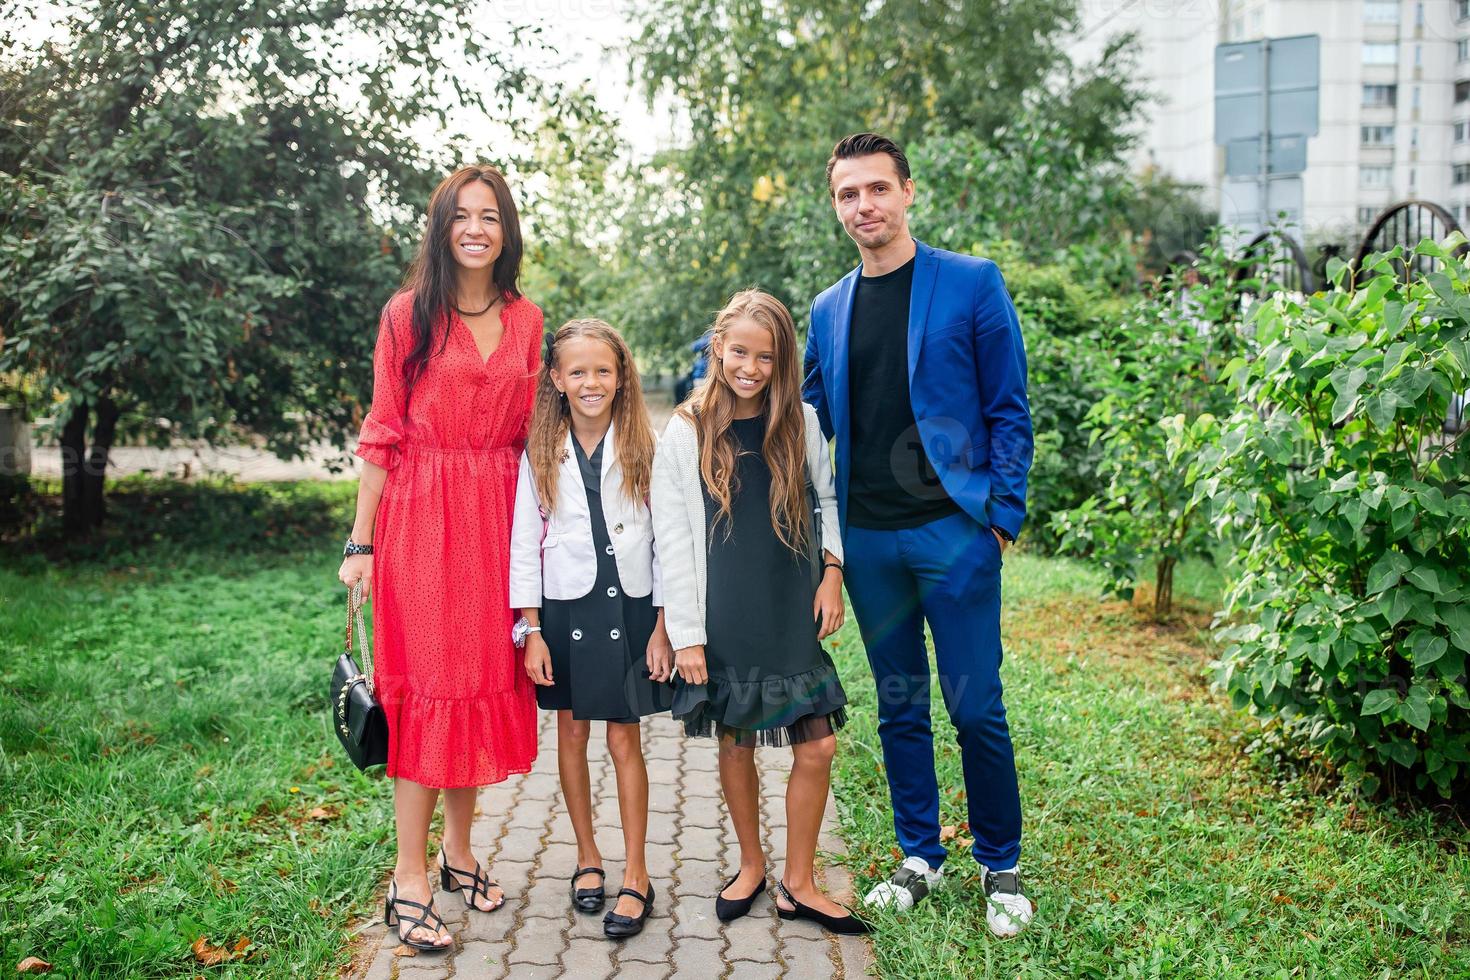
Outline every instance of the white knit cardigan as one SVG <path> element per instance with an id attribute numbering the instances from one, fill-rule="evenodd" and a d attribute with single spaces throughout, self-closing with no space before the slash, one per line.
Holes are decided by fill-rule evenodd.
<path id="1" fill-rule="evenodd" d="M 658 446 L 653 466 L 650 497 L 653 523 L 661 567 L 666 628 L 672 646 L 675 650 L 706 644 L 707 539 L 705 512 L 696 430 L 686 418 L 676 413 L 668 424 Z M 843 554 L 830 456 L 814 407 L 804 403 L 808 466 L 821 510 L 823 548 L 841 563 Z"/>

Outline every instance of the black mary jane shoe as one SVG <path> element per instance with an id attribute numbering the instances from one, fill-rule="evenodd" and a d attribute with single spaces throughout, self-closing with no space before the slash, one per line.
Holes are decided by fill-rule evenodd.
<path id="1" fill-rule="evenodd" d="M 396 879 L 391 882 L 385 901 L 384 922 L 389 927 L 396 926 L 400 943 L 419 951 L 430 952 L 441 952 L 451 948 L 453 943 L 443 944 L 412 938 L 412 932 L 419 927 L 436 933 L 446 929 L 444 921 L 432 906 L 397 897 Z M 405 906 L 420 912 L 405 914 L 399 910 Z"/>
<path id="2" fill-rule="evenodd" d="M 602 868 L 589 866 L 577 869 L 571 877 L 570 886 L 573 906 L 577 911 L 590 914 L 602 910 L 605 903 L 605 873 Z M 595 888 L 577 888 L 576 881 L 585 874 L 595 874 L 599 876 L 599 885 Z"/>
<path id="3" fill-rule="evenodd" d="M 643 929 L 645 923 L 651 912 L 655 894 L 653 885 L 650 880 L 646 896 L 631 888 L 619 889 L 618 896 L 628 895 L 637 899 L 643 904 L 642 912 L 636 917 L 630 917 L 610 911 L 604 916 L 604 933 L 608 938 L 619 939 L 629 938 L 638 935 Z"/>
<path id="4" fill-rule="evenodd" d="M 490 887 L 499 888 L 499 884 L 491 879 L 488 874 L 481 874 L 482 868 L 478 862 L 472 872 L 452 867 L 448 864 L 442 847 L 439 856 L 441 889 L 447 892 L 468 892 L 462 895 L 467 908 L 486 913 L 494 912 L 504 904 L 503 892 L 500 900 L 496 901 L 491 898 L 489 891 Z M 491 904 L 490 908 L 482 908 L 477 900 L 482 897 Z M 469 884 L 461 879 L 470 879 Z"/>
<path id="5" fill-rule="evenodd" d="M 792 909 L 782 908 L 780 904 L 776 906 L 779 917 L 784 920 L 806 919 L 816 923 L 832 933 L 840 935 L 858 935 L 867 934 L 872 931 L 872 926 L 867 922 L 850 913 L 841 917 L 834 917 L 813 908 L 804 905 L 793 897 L 779 880 L 775 885 L 779 897 L 793 905 Z"/>
<path id="6" fill-rule="evenodd" d="M 768 891 L 769 883 L 763 874 L 761 885 L 744 898 L 736 899 L 726 899 L 722 894 L 738 880 L 739 872 L 725 883 L 717 895 L 715 906 L 717 919 L 722 922 L 733 921 L 748 914 L 756 898 Z"/>

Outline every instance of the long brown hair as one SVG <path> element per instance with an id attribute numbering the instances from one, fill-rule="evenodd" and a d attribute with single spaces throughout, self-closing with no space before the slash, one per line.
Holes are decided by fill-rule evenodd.
<path id="1" fill-rule="evenodd" d="M 612 420 L 616 430 L 615 447 L 623 475 L 623 490 L 633 504 L 645 500 L 649 492 L 654 451 L 654 440 L 636 365 L 628 345 L 617 331 L 603 320 L 586 318 L 569 321 L 554 334 L 540 370 L 526 449 L 537 493 L 546 512 L 554 511 L 557 499 L 557 474 L 571 422 L 570 409 L 565 397 L 557 390 L 551 374 L 564 343 L 583 338 L 602 342 L 611 349 L 617 362 L 618 388 L 613 397 Z"/>
<path id="2" fill-rule="evenodd" d="M 755 288 L 736 293 L 717 315 L 710 333 L 708 379 L 677 410 L 695 427 L 699 448 L 701 477 L 719 506 L 715 524 L 723 520 L 729 534 L 736 455 L 734 441 L 728 432 L 739 399 L 725 376 L 720 357 L 730 325 L 746 318 L 766 328 L 773 337 L 773 367 L 763 407 L 766 427 L 762 453 L 771 472 L 770 509 L 773 529 L 780 541 L 798 555 L 807 554 L 811 516 L 806 507 L 806 453 L 805 420 L 801 397 L 801 378 L 794 322 L 788 309 L 776 298 Z"/>
<path id="3" fill-rule="evenodd" d="M 455 300 L 458 264 L 453 256 L 450 236 L 460 189 L 477 180 L 492 188 L 502 228 L 502 249 L 491 270 L 492 284 L 506 303 L 520 297 L 518 282 L 523 246 L 517 208 L 505 177 L 493 166 L 481 164 L 461 167 L 438 184 L 429 201 L 425 231 L 399 292 L 413 292 L 411 346 L 403 361 L 405 389 L 409 394 L 431 357 L 442 352 L 447 342 L 450 310 Z M 431 353 L 437 334 L 438 348 Z"/>

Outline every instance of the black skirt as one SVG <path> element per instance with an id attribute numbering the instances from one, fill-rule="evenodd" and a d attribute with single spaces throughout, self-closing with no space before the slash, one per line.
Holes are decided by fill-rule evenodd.
<path id="1" fill-rule="evenodd" d="M 600 474 L 603 443 L 588 458 L 574 437 L 573 442 L 583 474 L 598 565 L 596 581 L 589 593 L 575 600 L 542 599 L 542 636 L 550 650 L 554 685 L 536 688 L 537 705 L 544 710 L 570 710 L 575 719 L 635 723 L 642 717 L 670 709 L 672 686 L 650 680 L 646 660 L 647 645 L 657 624 L 657 610 L 651 596 L 629 597 L 623 591 L 601 502 Z"/>
<path id="2" fill-rule="evenodd" d="M 688 736 L 730 736 L 740 745 L 788 745 L 824 737 L 845 725 L 847 700 L 833 663 L 818 640 L 810 557 L 796 554 L 778 539 L 772 524 L 769 501 L 771 474 L 763 455 L 764 417 L 733 421 L 731 431 L 738 448 L 730 521 L 718 516 L 718 505 L 704 488 L 708 537 L 705 656 L 709 677 L 707 685 L 691 685 L 678 681 L 672 712 L 683 721 Z"/>

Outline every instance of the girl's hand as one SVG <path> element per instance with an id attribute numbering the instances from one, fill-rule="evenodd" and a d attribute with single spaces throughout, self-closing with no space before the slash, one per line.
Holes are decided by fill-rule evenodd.
<path id="1" fill-rule="evenodd" d="M 524 666 L 527 674 L 534 684 L 541 686 L 554 686 L 550 651 L 538 631 L 527 634 L 525 648 Z"/>
<path id="2" fill-rule="evenodd" d="M 354 555 L 344 558 L 339 570 L 339 578 L 349 589 L 360 580 L 363 587 L 363 596 L 365 600 L 371 597 L 371 592 L 373 573 L 373 557 L 369 555 Z"/>
<path id="3" fill-rule="evenodd" d="M 814 601 L 814 618 L 818 625 L 818 637 L 820 641 L 835 632 L 843 625 L 845 613 L 842 595 L 842 582 L 841 573 L 838 569 L 828 568 L 817 590 Z"/>
<path id="4" fill-rule="evenodd" d="M 650 679 L 656 682 L 665 682 L 671 677 L 674 660 L 674 653 L 661 617 L 650 637 L 646 652 L 646 658 Z"/>
<path id="5" fill-rule="evenodd" d="M 705 684 L 708 679 L 704 646 L 698 645 L 679 649 L 675 655 L 675 665 L 679 675 L 687 684 Z"/>

